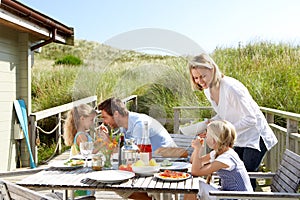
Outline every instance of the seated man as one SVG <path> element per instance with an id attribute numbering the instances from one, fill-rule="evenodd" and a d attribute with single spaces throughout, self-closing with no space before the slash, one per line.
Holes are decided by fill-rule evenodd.
<path id="1" fill-rule="evenodd" d="M 121 131 L 125 133 L 125 139 L 134 138 L 136 142 L 142 138 L 143 128 L 143 122 L 148 120 L 149 132 L 149 136 L 152 147 L 153 153 L 157 148 L 162 147 L 175 147 L 177 146 L 173 140 L 170 136 L 167 130 L 156 120 L 148 115 L 134 112 L 128 111 L 124 103 L 119 99 L 113 97 L 101 102 L 98 106 L 98 110 L 101 111 L 103 122 L 108 125 L 112 128 L 120 128 Z"/>

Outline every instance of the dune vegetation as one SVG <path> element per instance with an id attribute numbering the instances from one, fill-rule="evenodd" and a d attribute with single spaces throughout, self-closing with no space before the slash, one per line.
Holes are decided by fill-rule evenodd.
<path id="1" fill-rule="evenodd" d="M 74 47 L 51 43 L 44 47 L 41 53 L 35 55 L 35 61 L 32 71 L 32 107 L 34 112 L 60 105 L 89 96 L 97 95 L 99 102 L 112 96 L 124 98 L 133 94 L 138 95 L 138 112 L 146 113 L 154 117 L 173 119 L 173 106 L 205 106 L 209 105 L 202 92 L 192 91 L 190 83 L 186 57 L 181 57 L 144 54 L 132 51 L 119 50 L 94 42 L 82 40 L 76 40 Z M 298 113 L 300 113 L 300 48 L 289 44 L 275 44 L 268 42 L 259 42 L 235 48 L 217 48 L 211 55 L 224 74 L 240 80 L 249 90 L 256 102 L 261 106 Z M 71 56 L 79 59 L 84 64 L 78 65 L 63 64 L 57 60 L 61 60 L 67 56 Z M 171 131 L 173 124 L 165 123 L 166 128 Z M 48 127 L 50 123 L 45 123 Z"/>

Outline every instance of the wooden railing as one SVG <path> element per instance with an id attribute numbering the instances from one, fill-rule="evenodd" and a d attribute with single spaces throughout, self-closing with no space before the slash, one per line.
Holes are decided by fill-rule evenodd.
<path id="1" fill-rule="evenodd" d="M 261 107 L 261 111 L 264 113 L 267 120 L 271 128 L 274 132 L 278 140 L 278 144 L 269 151 L 264 159 L 264 163 L 269 170 L 274 171 L 278 168 L 279 164 L 282 159 L 282 155 L 285 149 L 288 149 L 300 155 L 300 139 L 299 128 L 300 114 L 278 110 L 269 108 Z M 204 111 L 211 110 L 211 116 L 215 115 L 211 107 L 199 107 L 195 106 L 191 107 L 187 106 L 182 106 L 173 108 L 174 114 L 174 133 L 179 133 L 179 129 L 180 125 L 185 124 L 185 123 L 193 120 L 197 120 L 197 117 L 193 118 L 184 118 L 180 115 L 183 110 L 195 110 Z M 276 124 L 274 118 L 279 117 L 286 121 L 286 127 L 281 127 L 280 125 Z"/>
<path id="2" fill-rule="evenodd" d="M 37 152 L 37 148 L 36 143 L 38 127 L 38 121 L 49 117 L 55 116 L 56 117 L 57 127 L 56 125 L 55 130 L 57 141 L 58 147 L 58 151 L 57 153 L 61 154 L 62 142 L 62 113 L 64 113 L 72 109 L 72 108 L 81 104 L 89 104 L 93 107 L 95 107 L 97 102 L 97 96 L 93 96 L 78 100 L 70 103 L 55 107 L 41 111 L 30 114 L 29 118 L 30 124 L 31 135 L 30 138 L 30 143 L 35 163 L 37 164 L 38 163 Z M 137 109 L 137 95 L 132 95 L 121 100 L 126 104 L 129 102 L 133 102 L 133 107 L 132 109 L 136 111 Z"/>

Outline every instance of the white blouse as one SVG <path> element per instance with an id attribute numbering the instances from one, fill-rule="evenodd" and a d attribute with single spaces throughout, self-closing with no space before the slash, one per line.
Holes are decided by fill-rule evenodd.
<path id="1" fill-rule="evenodd" d="M 256 102 L 253 99 L 248 90 L 242 83 L 235 79 L 224 75 L 220 82 L 219 102 L 218 106 L 215 101 L 210 98 L 210 93 L 209 89 L 205 89 L 204 92 L 208 100 L 209 100 L 217 115 L 212 118 L 212 120 L 226 120 L 230 122 L 235 126 L 237 133 L 237 137 L 236 141 L 235 146 L 242 147 L 247 147 L 254 148 L 260 150 L 259 144 L 260 136 L 262 137 L 268 150 L 272 148 L 278 141 L 275 135 L 269 126 L 264 116 Z"/>

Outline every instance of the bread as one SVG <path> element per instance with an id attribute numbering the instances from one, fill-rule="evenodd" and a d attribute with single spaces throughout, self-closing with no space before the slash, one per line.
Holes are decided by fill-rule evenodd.
<path id="1" fill-rule="evenodd" d="M 185 148 L 175 147 L 161 147 L 157 149 L 154 153 L 156 155 L 163 156 L 161 157 L 176 158 L 187 158 L 188 156 L 188 152 Z"/>

